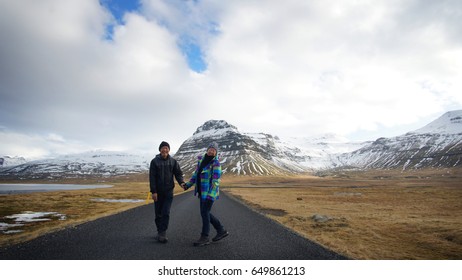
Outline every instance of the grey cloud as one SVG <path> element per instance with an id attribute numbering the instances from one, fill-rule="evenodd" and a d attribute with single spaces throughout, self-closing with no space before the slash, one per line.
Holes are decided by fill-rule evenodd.
<path id="1" fill-rule="evenodd" d="M 18 139 L 23 135 L 26 143 L 36 141 L 57 151 L 66 147 L 60 139 L 78 149 L 92 147 L 148 148 L 165 139 L 176 147 L 207 119 L 225 119 L 243 130 L 292 135 L 310 133 L 332 132 L 352 133 L 363 128 L 384 127 L 427 116 L 447 107 L 462 104 L 454 92 L 460 93 L 460 74 L 450 72 L 461 67 L 456 58 L 449 60 L 441 55 L 449 51 L 460 51 L 460 3 L 456 1 L 378 1 L 368 5 L 348 1 L 268 1 L 263 6 L 260 1 L 193 2 L 141 1 L 144 5 L 139 14 L 126 14 L 124 25 L 115 26 L 112 40 L 106 40 L 104 30 L 111 17 L 96 1 L 77 1 L 69 8 L 57 1 L 38 5 L 33 2 L 3 1 L 0 7 L 0 131 L 13 134 L 9 139 Z M 200 43 L 209 64 L 207 71 L 201 74 L 190 71 L 178 45 L 181 36 L 190 36 Z M 444 40 L 435 42 L 425 34 L 428 27 Z M 367 108 L 367 118 L 358 113 L 358 108 Z M 419 100 L 419 106 L 406 107 L 411 100 Z"/>

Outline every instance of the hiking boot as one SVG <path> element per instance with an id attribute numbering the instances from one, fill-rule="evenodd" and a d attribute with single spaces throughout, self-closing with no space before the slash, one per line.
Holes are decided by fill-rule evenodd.
<path id="1" fill-rule="evenodd" d="M 198 241 L 194 242 L 194 246 L 200 247 L 198 246 L 204 246 L 210 244 L 210 241 L 208 237 L 206 236 L 201 236 Z"/>
<path id="2" fill-rule="evenodd" d="M 225 230 L 221 231 L 223 232 L 216 233 L 218 234 L 211 240 L 214 242 L 216 242 L 228 236 L 229 234 L 229 232 Z"/>
<path id="3" fill-rule="evenodd" d="M 162 232 L 158 234 L 156 238 L 157 241 L 161 243 L 166 243 L 168 242 L 168 238 L 166 236 L 166 232 Z"/>

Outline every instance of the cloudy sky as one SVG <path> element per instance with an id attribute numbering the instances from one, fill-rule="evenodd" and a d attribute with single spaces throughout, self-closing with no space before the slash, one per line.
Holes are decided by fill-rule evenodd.
<path id="1" fill-rule="evenodd" d="M 159 143 L 164 140 L 170 142 L 173 152 L 203 123 L 211 119 L 223 119 L 236 126 L 243 132 L 263 132 L 281 136 L 312 136 L 324 133 L 336 133 L 353 140 L 373 140 L 381 136 L 392 137 L 417 129 L 448 111 L 462 108 L 462 0 L 402 0 L 347 1 L 337 0 L 241 0 L 229 1 L 143 0 L 139 1 L 105 0 L 20 0 L 16 1 L 0 0 L 0 155 L 17 155 L 34 158 L 99 149 L 156 152 Z"/>

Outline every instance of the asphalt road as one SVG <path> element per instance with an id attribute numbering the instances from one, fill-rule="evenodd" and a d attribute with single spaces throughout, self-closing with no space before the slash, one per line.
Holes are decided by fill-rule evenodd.
<path id="1" fill-rule="evenodd" d="M 326 249 L 296 234 L 282 226 L 245 206 L 222 192 L 219 200 L 214 204 L 212 211 L 221 221 L 231 235 L 220 241 L 203 247 L 194 247 L 192 243 L 200 237 L 201 225 L 198 199 L 189 192 L 174 197 L 172 208 L 169 229 L 167 233 L 169 240 L 168 244 L 161 244 L 155 241 L 154 209 L 152 204 L 139 207 L 114 215 L 45 235 L 26 243 L 0 249 L 0 259 L 16 260 L 21 259 L 63 260 L 118 260 L 169 259 L 186 260 L 190 259 L 245 260 L 282 260 L 345 259 L 344 257 Z M 212 226 L 211 227 L 211 238 L 216 234 Z"/>

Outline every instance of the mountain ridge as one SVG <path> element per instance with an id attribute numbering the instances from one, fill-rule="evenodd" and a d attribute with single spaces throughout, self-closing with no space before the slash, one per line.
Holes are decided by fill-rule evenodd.
<path id="1" fill-rule="evenodd" d="M 386 138 L 379 138 L 370 144 L 349 154 L 343 154 L 338 157 L 339 165 L 363 169 L 372 169 L 376 168 L 385 169 L 394 169 L 399 168 L 403 170 L 409 169 L 428 168 L 456 167 L 462 165 L 462 110 L 457 110 L 448 112 L 421 128 L 396 137 Z"/>
<path id="2" fill-rule="evenodd" d="M 448 112 L 421 128 L 396 137 L 379 138 L 374 141 L 356 142 L 347 142 L 345 138 L 333 134 L 311 137 L 298 138 L 294 137 L 282 138 L 265 133 L 243 133 L 235 126 L 223 120 L 209 120 L 197 128 L 193 135 L 184 141 L 174 156 L 180 163 L 186 177 L 194 171 L 198 156 L 204 153 L 210 142 L 217 142 L 224 173 L 236 175 L 254 175 L 259 176 L 296 174 L 334 168 L 377 169 L 398 169 L 441 168 L 462 166 L 462 110 Z M 4 157 L 0 159 L 0 177 L 37 178 L 77 177 L 97 174 L 103 177 L 126 174 L 148 172 L 149 164 L 154 155 L 101 151 L 95 151 L 71 155 L 60 156 L 54 159 L 48 159 L 25 162 L 23 158 Z"/>

